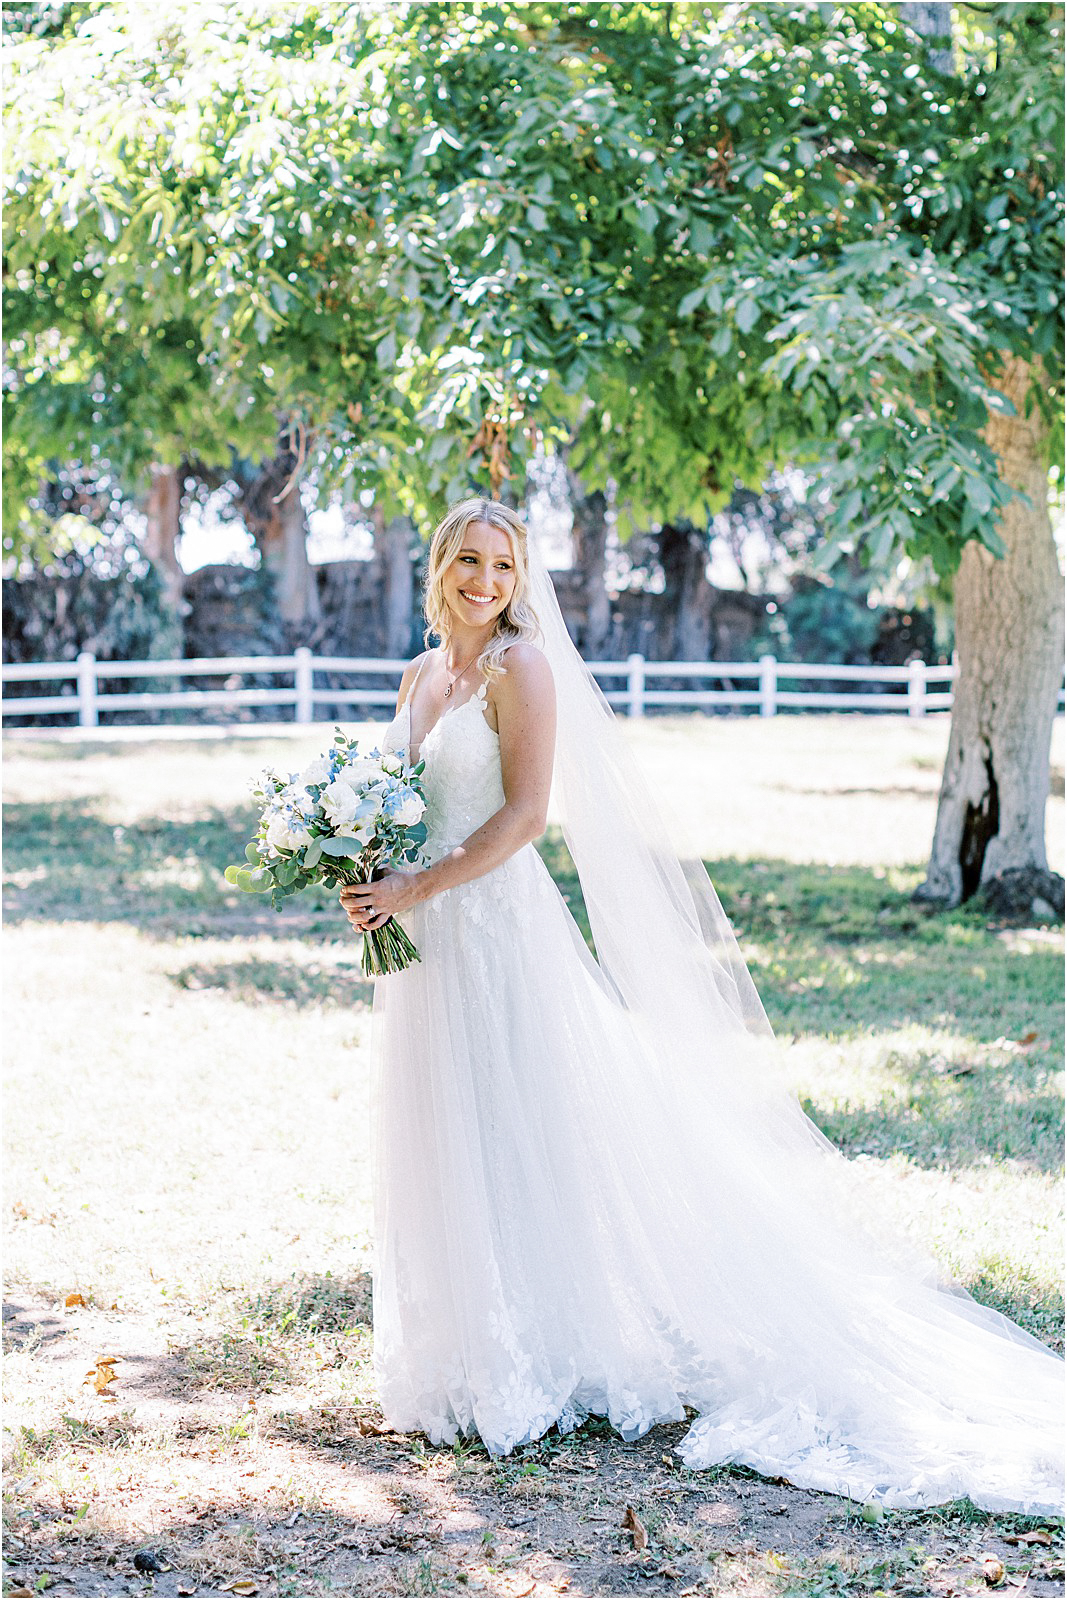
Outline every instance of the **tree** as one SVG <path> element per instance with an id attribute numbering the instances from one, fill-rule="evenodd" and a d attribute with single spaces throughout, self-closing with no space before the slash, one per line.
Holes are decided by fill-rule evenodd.
<path id="1" fill-rule="evenodd" d="M 241 0 L 221 14 L 181 0 L 164 13 L 86 4 L 70 37 L 18 44 L 8 78 L 13 140 L 16 317 L 33 324 L 34 348 L 18 351 L 20 398 L 41 385 L 55 325 L 78 383 L 98 385 L 102 422 L 121 439 L 123 392 L 96 353 L 126 326 L 150 380 L 149 336 L 187 328 L 191 413 L 251 433 L 250 457 L 272 451 L 279 416 L 301 423 L 315 443 L 315 468 L 375 484 L 383 514 L 431 523 L 445 498 L 479 481 L 511 495 L 537 443 L 562 448 L 589 493 L 614 478 L 624 522 L 704 525 L 735 489 L 792 460 L 817 465 L 830 548 L 881 566 L 905 554 L 948 579 L 970 544 L 1005 558 L 1020 514 L 1019 479 L 998 457 L 1006 418 L 1045 469 L 1062 455 L 1062 5 L 970 6 L 949 58 L 933 55 L 900 7 L 869 0 L 843 5 L 456 4 L 257 6 Z M 1028 825 L 1001 829 L 999 849 L 979 848 L 978 882 L 1003 869 L 1009 836 L 1025 857 L 1040 834 L 1038 779 L 1015 786 L 999 775 L 998 794 L 1018 793 Z M 1016 651 L 1028 749 L 1047 732 L 1048 684 Z M 12 447 L 30 460 L 41 441 L 18 425 Z M 1016 360 L 1031 372 L 1025 395 L 1012 391 Z M 87 312 L 64 279 L 77 262 Z M 1030 593 L 1038 625 L 1056 600 Z M 996 760 L 1018 762 L 1018 745 L 1000 739 Z"/>
<path id="2" fill-rule="evenodd" d="M 956 633 L 960 665 L 930 864 L 918 898 L 954 904 L 983 887 L 993 905 L 1029 910 L 1035 898 L 1064 913 L 1063 883 L 1048 871 L 1044 835 L 1045 802 L 1049 791 L 1049 744 L 1063 670 L 1064 616 L 1062 584 L 1047 506 L 1048 421 L 1033 399 L 1053 387 L 1040 353 L 1009 353 L 997 374 L 997 388 L 1012 401 L 1013 414 L 990 417 L 985 436 L 1000 463 L 1001 477 L 1021 493 L 1003 511 L 1000 526 L 1005 551 L 999 560 L 972 538 L 963 550 L 955 583 Z M 1001 25 L 992 92 L 1003 94 L 1007 75 L 1009 99 L 997 123 L 1003 137 L 1018 106 L 1019 80 L 1032 70 L 1035 17 L 1015 18 L 1008 7 L 995 8 Z M 951 36 L 948 6 L 904 6 L 920 32 Z M 1031 170 L 1030 192 L 1043 189 L 1043 178 Z M 1015 160 L 1024 147 L 1012 140 L 1005 157 Z M 1023 104 L 1032 125 L 1031 96 Z M 1036 130 L 1047 138 L 1048 123 Z"/>

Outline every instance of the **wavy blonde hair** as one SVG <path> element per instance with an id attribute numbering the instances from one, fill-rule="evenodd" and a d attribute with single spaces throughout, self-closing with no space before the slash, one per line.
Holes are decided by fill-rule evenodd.
<path id="1" fill-rule="evenodd" d="M 435 634 L 446 649 L 451 636 L 451 615 L 443 594 L 443 575 L 464 546 L 469 528 L 474 522 L 484 522 L 507 534 L 512 550 L 516 580 L 514 592 L 507 606 L 497 619 L 494 631 L 476 664 L 488 680 L 505 671 L 503 656 L 510 645 L 521 640 L 537 642 L 541 636 L 537 617 L 527 598 L 529 579 L 526 526 L 517 513 L 499 501 L 475 498 L 469 498 L 452 505 L 431 536 L 425 583 L 423 609 L 428 624 L 423 638 L 428 647 Z"/>

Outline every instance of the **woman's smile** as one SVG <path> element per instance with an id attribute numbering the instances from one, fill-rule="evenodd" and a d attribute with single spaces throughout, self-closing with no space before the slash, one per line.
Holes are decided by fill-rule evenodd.
<path id="1" fill-rule="evenodd" d="M 469 628 L 493 627 L 515 592 L 516 579 L 514 554 L 507 534 L 490 524 L 475 522 L 468 527 L 464 544 L 445 572 L 442 586 L 445 599 L 457 620 Z"/>

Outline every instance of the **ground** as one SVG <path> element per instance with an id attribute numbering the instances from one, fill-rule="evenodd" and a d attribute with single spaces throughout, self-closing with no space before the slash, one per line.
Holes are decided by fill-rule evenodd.
<path id="1" fill-rule="evenodd" d="M 482 1594 L 840 1595 L 1063 1592 L 1062 1523 L 980 1513 L 968 1504 L 888 1514 L 737 1471 L 689 1472 L 670 1454 L 684 1423 L 627 1444 L 596 1422 L 493 1462 L 477 1444 L 444 1450 L 382 1432 L 370 1368 L 367 1143 L 368 988 L 358 973 L 358 948 L 329 897 L 302 896 L 279 915 L 225 885 L 221 868 L 240 857 L 250 818 L 246 780 L 266 759 L 293 769 L 328 740 L 328 730 L 189 739 L 167 729 L 154 738 L 13 737 L 7 741 L 7 958 L 5 1592 L 307 1595 Z M 1062 930 L 1044 921 L 1007 928 L 968 910 L 931 916 L 910 904 L 930 835 L 947 723 L 851 717 L 649 719 L 626 732 L 690 846 L 706 859 L 739 933 L 809 1115 L 857 1161 L 877 1209 L 926 1245 L 971 1290 L 1062 1350 Z M 581 900 L 558 835 L 550 829 L 543 851 L 579 917 Z M 1062 838 L 1062 746 L 1058 741 L 1049 840 Z"/>

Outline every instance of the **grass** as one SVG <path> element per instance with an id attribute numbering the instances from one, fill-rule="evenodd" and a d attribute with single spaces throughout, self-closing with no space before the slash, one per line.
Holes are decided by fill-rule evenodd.
<path id="1" fill-rule="evenodd" d="M 371 1367 L 367 1091 L 371 991 L 332 897 L 305 894 L 277 915 L 221 878 L 248 835 L 247 777 L 267 759 L 294 768 L 324 743 L 325 730 L 235 739 L 10 739 L 7 749 L 7 1467 L 4 1511 L 10 1581 L 75 1593 L 149 1591 L 129 1561 L 146 1544 L 201 1586 L 253 1580 L 262 1594 L 609 1593 L 936 1594 L 987 1588 L 980 1560 L 991 1555 L 1035 1595 L 1063 1588 L 1058 1525 L 1050 1545 L 1006 1543 L 1041 1524 L 953 1507 L 865 1522 L 847 1502 L 772 1485 L 744 1471 L 688 1473 L 668 1453 L 681 1425 L 626 1446 L 596 1421 L 495 1462 L 470 1441 L 450 1451 L 379 1433 Z M 692 721 L 667 718 L 626 729 L 649 776 L 678 795 L 678 829 L 707 863 L 740 936 L 808 1112 L 859 1164 L 874 1200 L 978 1295 L 1062 1349 L 1062 931 L 1001 927 L 968 910 L 930 916 L 910 903 L 932 822 L 946 724 L 847 718 Z M 549 831 L 543 853 L 581 920 L 581 896 L 558 832 Z M 84 1384 L 101 1354 L 120 1356 L 109 1401 Z M 650 1535 L 643 1552 L 621 1525 L 630 1504 Z M 1062 835 L 1062 799 L 1050 803 L 1050 842 Z"/>

